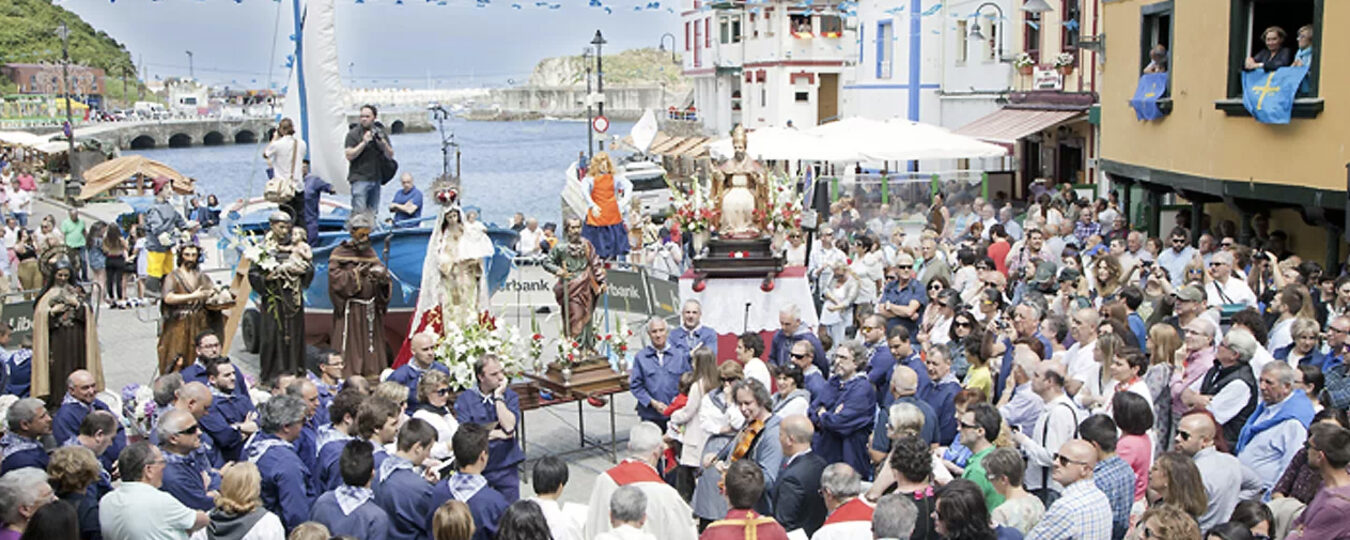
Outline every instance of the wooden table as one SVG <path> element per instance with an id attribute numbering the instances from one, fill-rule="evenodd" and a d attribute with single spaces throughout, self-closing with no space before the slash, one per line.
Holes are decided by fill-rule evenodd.
<path id="1" fill-rule="evenodd" d="M 609 455 L 611 462 L 617 462 L 617 443 L 614 400 L 612 395 L 628 391 L 628 374 L 614 371 L 605 360 L 588 362 L 574 367 L 570 381 L 564 382 L 560 371 L 552 367 L 543 374 L 524 374 L 535 391 L 529 393 L 534 402 L 527 405 L 527 398 L 522 394 L 522 411 L 575 401 L 577 405 L 580 451 L 590 446 L 604 451 Z M 605 398 L 608 402 L 610 431 L 609 444 L 586 435 L 583 404 L 591 397 Z M 520 423 L 522 451 L 525 445 L 525 424 L 523 416 Z M 544 399 L 538 390 L 545 390 L 552 395 L 551 399 Z"/>

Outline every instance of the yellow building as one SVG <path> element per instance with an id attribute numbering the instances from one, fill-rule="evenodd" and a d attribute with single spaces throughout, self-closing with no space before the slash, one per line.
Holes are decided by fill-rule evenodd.
<path id="1" fill-rule="evenodd" d="M 1019 198 L 1026 195 L 1029 184 L 1037 178 L 1047 179 L 1050 184 L 1095 184 L 1099 174 L 1097 167 L 1099 133 L 1094 111 L 1102 84 L 1100 47 L 1103 28 L 1101 0 L 1013 0 L 1013 7 L 1007 15 L 1009 31 L 1013 33 L 1013 50 L 1009 58 L 1015 67 L 1012 88 L 1002 109 L 959 128 L 956 132 L 1007 147 L 1018 163 L 1012 195 Z M 952 6 L 959 11 L 974 7 L 977 2 L 958 2 Z"/>
<path id="2" fill-rule="evenodd" d="M 1191 203 L 1191 223 L 1208 222 L 1211 230 L 1235 231 L 1239 240 L 1251 238 L 1254 222 L 1257 229 L 1281 230 L 1289 235 L 1288 248 L 1308 259 L 1334 265 L 1340 258 L 1345 223 L 1350 135 L 1350 64 L 1343 61 L 1350 50 L 1350 35 L 1341 35 L 1323 21 L 1350 21 L 1350 1 L 1332 0 L 1114 0 L 1103 5 L 1105 60 L 1101 93 L 1101 168 L 1114 184 L 1141 187 L 1149 229 L 1153 235 L 1161 234 L 1159 210 L 1168 194 Z M 1296 31 L 1307 24 L 1313 27 L 1311 71 L 1287 125 L 1260 124 L 1242 106 L 1241 74 L 1247 57 L 1266 47 L 1261 38 L 1268 27 L 1279 26 L 1287 33 L 1284 46 L 1297 50 Z M 1170 82 L 1169 97 L 1159 102 L 1166 115 L 1154 121 L 1138 121 L 1130 103 L 1142 70 L 1150 61 L 1149 50 L 1159 45 L 1166 49 Z"/>

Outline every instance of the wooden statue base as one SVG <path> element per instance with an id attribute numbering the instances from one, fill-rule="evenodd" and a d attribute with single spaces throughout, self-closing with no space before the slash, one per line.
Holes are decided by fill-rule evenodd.
<path id="1" fill-rule="evenodd" d="M 694 290 L 699 291 L 707 278 L 734 278 L 763 277 L 761 288 L 767 291 L 773 289 L 773 279 L 783 270 L 784 264 L 783 258 L 773 255 L 770 238 L 766 237 L 745 239 L 734 239 L 718 238 L 709 240 L 706 254 L 694 259 L 693 268 L 695 275 Z"/>

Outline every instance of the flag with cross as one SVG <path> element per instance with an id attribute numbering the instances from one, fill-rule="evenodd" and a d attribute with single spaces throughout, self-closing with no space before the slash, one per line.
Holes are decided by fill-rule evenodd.
<path id="1" fill-rule="evenodd" d="M 1286 124 L 1290 121 L 1295 95 L 1303 79 L 1308 74 L 1309 66 L 1282 67 L 1272 71 L 1257 70 L 1245 71 L 1242 76 L 1243 90 L 1243 102 L 1245 107 L 1257 121 L 1270 124 Z"/>

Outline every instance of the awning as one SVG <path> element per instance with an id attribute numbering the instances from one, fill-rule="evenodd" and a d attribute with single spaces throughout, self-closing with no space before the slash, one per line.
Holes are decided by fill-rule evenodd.
<path id="1" fill-rule="evenodd" d="M 1086 116 L 1083 110 L 1029 110 L 1005 108 L 985 116 L 955 130 L 956 134 L 973 137 L 997 144 L 1012 145 L 1018 140 L 1031 134 L 1066 122 L 1080 119 Z"/>
<path id="2" fill-rule="evenodd" d="M 77 199 L 86 200 L 131 180 L 131 187 L 138 188 L 138 194 L 144 193 L 146 181 L 160 177 L 165 177 L 171 180 L 171 186 L 177 194 L 190 194 L 194 192 L 194 181 L 165 164 L 137 155 L 128 155 L 101 163 L 83 172 L 85 183 Z"/>

